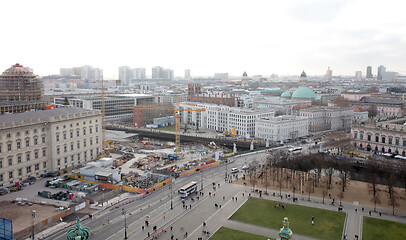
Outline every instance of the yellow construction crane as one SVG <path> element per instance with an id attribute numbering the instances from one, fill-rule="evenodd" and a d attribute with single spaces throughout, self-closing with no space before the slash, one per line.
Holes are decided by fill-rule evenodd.
<path id="1" fill-rule="evenodd" d="M 152 106 L 145 106 L 139 105 L 141 106 L 123 105 L 116 105 L 115 108 L 122 109 L 133 109 L 133 111 L 152 110 L 159 110 L 174 111 L 175 115 L 175 150 L 176 156 L 180 156 L 180 101 L 178 96 L 177 99 L 177 103 L 176 107 L 172 107 Z M 182 111 L 191 112 L 202 112 L 206 111 L 205 107 L 200 109 L 185 109 Z"/>

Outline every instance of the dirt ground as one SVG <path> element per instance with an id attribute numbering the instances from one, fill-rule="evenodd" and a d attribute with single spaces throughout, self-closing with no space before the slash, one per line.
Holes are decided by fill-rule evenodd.
<path id="1" fill-rule="evenodd" d="M 359 202 L 359 205 L 363 205 L 374 206 L 372 199 L 372 194 L 369 190 L 370 188 L 368 183 L 358 181 L 348 180 L 342 201 L 351 202 Z M 378 192 L 380 203 L 378 203 L 376 207 L 385 208 L 392 210 L 392 206 L 389 203 L 389 196 L 386 185 L 378 185 Z M 331 199 L 335 198 L 336 203 L 340 201 L 339 194 L 341 191 L 341 186 L 340 179 L 336 178 L 333 178 L 331 187 L 328 191 L 327 196 L 325 196 L 327 203 L 330 203 L 329 194 L 331 194 Z M 395 188 L 398 198 L 396 210 L 406 211 L 406 196 L 404 188 Z M 299 177 L 295 177 L 291 184 L 289 181 L 287 188 L 286 179 L 283 180 L 282 188 L 282 192 L 292 192 L 292 183 L 295 182 L 296 189 L 295 194 L 297 197 L 300 192 L 300 184 Z M 273 186 L 273 179 L 269 173 L 267 177 L 268 181 L 268 185 L 267 188 L 272 191 L 279 192 L 279 187 L 276 178 Z M 320 186 L 311 191 L 310 197 L 314 196 L 322 198 L 322 191 L 323 187 Z M 246 178 L 244 181 L 240 178 L 232 183 L 242 184 L 246 182 L 247 186 L 253 186 L 250 182 L 249 174 L 246 174 Z M 256 185 L 259 188 L 265 188 L 265 179 L 257 178 Z M 303 185 L 304 196 L 306 200 L 308 196 L 308 186 L 305 181 Z M 326 179 L 323 176 L 321 182 Z"/>
<path id="2" fill-rule="evenodd" d="M 32 210 L 36 210 L 36 214 L 35 223 L 36 223 L 49 218 L 57 213 L 55 207 L 44 205 L 34 204 L 31 206 L 25 205 L 27 206 L 21 206 L 16 203 L 13 203 L 9 201 L 2 201 L 0 204 L 0 216 L 7 219 L 12 220 L 13 226 L 13 232 L 17 232 L 22 230 L 32 225 Z"/>

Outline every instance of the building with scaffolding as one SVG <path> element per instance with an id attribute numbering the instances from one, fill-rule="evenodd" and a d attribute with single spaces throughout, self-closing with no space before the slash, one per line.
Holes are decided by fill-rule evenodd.
<path id="1" fill-rule="evenodd" d="M 17 63 L 16 64 L 4 71 L 0 76 L 0 114 L 9 113 L 14 113 L 23 112 L 31 110 L 42 110 L 45 106 L 45 102 L 42 97 L 43 95 L 43 88 L 42 81 L 35 76 L 31 70 Z"/>

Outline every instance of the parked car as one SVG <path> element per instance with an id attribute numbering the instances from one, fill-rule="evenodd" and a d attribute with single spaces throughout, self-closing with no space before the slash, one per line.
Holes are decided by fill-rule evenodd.
<path id="1" fill-rule="evenodd" d="M 242 170 L 248 170 L 249 168 L 249 166 L 245 165 L 242 167 Z"/>
<path id="2" fill-rule="evenodd" d="M 58 175 L 52 172 L 47 172 L 49 173 L 44 173 L 40 175 L 42 178 L 52 177 L 56 177 Z"/>

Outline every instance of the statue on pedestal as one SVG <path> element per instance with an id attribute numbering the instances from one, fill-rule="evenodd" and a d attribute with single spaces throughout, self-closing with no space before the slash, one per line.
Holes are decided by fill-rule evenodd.
<path id="1" fill-rule="evenodd" d="M 80 220 L 81 219 L 77 218 L 77 222 L 75 226 L 67 232 L 67 240 L 88 240 L 90 236 L 90 228 L 82 225 L 80 224 Z"/>

